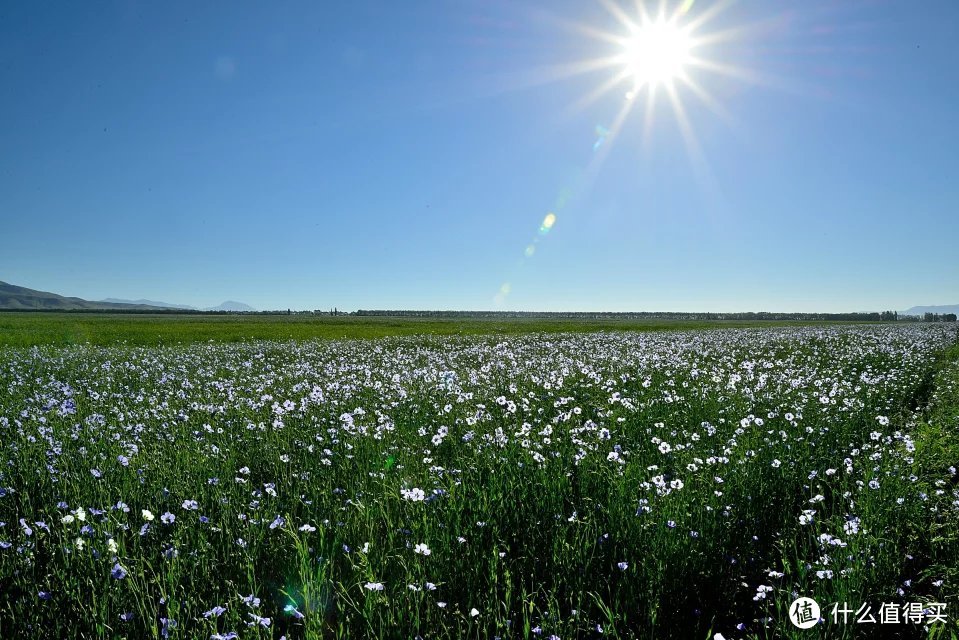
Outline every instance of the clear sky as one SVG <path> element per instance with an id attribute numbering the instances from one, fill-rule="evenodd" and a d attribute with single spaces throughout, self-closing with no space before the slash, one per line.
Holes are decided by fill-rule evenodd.
<path id="1" fill-rule="evenodd" d="M 624 55 L 625 17 L 641 22 L 634 0 L 620 0 L 623 14 L 592 0 L 441 0 L 326 2 L 126 2 L 8 2 L 0 4 L 0 281 L 87 298 L 143 298 L 203 306 L 234 298 L 258 308 L 807 311 L 880 310 L 959 302 L 959 3 L 952 1 L 812 0 L 666 3 L 693 45 L 672 85 L 687 128 L 661 82 L 648 110 L 649 82 L 628 99 L 634 75 L 602 91 L 628 65 L 587 63 Z"/>

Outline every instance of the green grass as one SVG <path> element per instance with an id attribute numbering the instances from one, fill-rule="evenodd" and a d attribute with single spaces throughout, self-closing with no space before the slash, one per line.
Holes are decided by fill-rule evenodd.
<path id="1" fill-rule="evenodd" d="M 825 323 L 764 321 L 632 320 L 451 319 L 380 317 L 274 315 L 228 315 L 124 314 L 0 312 L 0 346 L 70 345 L 88 343 L 98 345 L 124 344 L 147 345 L 205 342 L 235 342 L 251 340 L 360 339 L 413 335 L 471 335 L 498 334 L 515 335 L 536 332 L 648 331 L 771 326 L 800 326 Z"/>

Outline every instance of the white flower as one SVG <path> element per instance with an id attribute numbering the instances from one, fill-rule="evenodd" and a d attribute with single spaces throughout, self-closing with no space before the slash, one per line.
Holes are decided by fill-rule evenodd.
<path id="1" fill-rule="evenodd" d="M 472 608 L 470 612 L 470 616 L 473 617 L 475 617 L 479 615 L 479 611 L 475 608 Z"/>
<path id="2" fill-rule="evenodd" d="M 61 522 L 64 524 L 68 524 L 72 523 L 75 519 L 73 515 L 71 514 L 66 514 L 61 518 Z"/>
<path id="3" fill-rule="evenodd" d="M 153 521 L 155 518 L 154 514 L 150 511 L 146 509 L 142 509 L 141 514 L 142 518 L 147 521 Z"/>
<path id="4" fill-rule="evenodd" d="M 763 600 L 766 599 L 767 594 L 773 591 L 773 587 L 768 585 L 760 585 L 757 587 L 757 591 L 753 599 L 755 601 Z"/>
<path id="5" fill-rule="evenodd" d="M 379 582 L 367 582 L 364 586 L 365 589 L 372 591 L 384 591 L 384 584 Z"/>
<path id="6" fill-rule="evenodd" d="M 414 488 L 412 489 L 401 489 L 400 493 L 402 497 L 406 500 L 416 502 L 420 502 L 425 500 L 426 496 L 425 492 L 419 488 Z"/>
<path id="7" fill-rule="evenodd" d="M 424 543 L 421 543 L 414 546 L 414 552 L 421 555 L 428 556 L 432 553 L 428 546 Z"/>

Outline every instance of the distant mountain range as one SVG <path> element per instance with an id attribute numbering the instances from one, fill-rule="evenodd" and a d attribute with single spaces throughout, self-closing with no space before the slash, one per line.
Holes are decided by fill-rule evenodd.
<path id="1" fill-rule="evenodd" d="M 243 303 L 234 301 L 226 301 L 215 307 L 199 309 L 185 305 L 178 305 L 148 300 L 126 300 L 111 298 L 99 301 L 89 301 L 81 298 L 64 296 L 50 292 L 40 291 L 14 285 L 0 281 L 0 310 L 79 310 L 83 309 L 159 311 L 173 309 L 211 311 L 255 311 L 255 309 Z"/>
<path id="2" fill-rule="evenodd" d="M 921 316 L 928 312 L 929 313 L 948 314 L 950 313 L 959 315 L 959 304 L 954 305 L 926 306 L 915 306 L 905 311 L 900 311 L 899 315 L 906 315 Z"/>
<path id="3" fill-rule="evenodd" d="M 257 310 L 245 303 L 229 300 L 216 306 L 199 308 L 185 305 L 145 299 L 135 300 L 112 298 L 96 301 L 90 301 L 76 297 L 69 297 L 49 292 L 35 290 L 0 281 L 0 310 L 80 310 L 84 309 L 161 311 L 166 310 L 238 312 L 253 312 Z M 915 306 L 903 311 L 898 311 L 899 315 L 922 316 L 927 313 L 947 314 L 951 313 L 959 315 L 959 304 L 953 305 L 939 305 Z"/>
<path id="4" fill-rule="evenodd" d="M 215 307 L 209 307 L 199 308 L 187 305 L 183 305 L 143 299 L 135 300 L 131 300 L 112 298 L 108 298 L 100 302 L 131 305 L 144 305 L 169 309 L 193 310 L 206 311 L 224 311 L 247 312 L 257 311 L 253 307 L 241 302 L 227 300 Z"/>
<path id="5" fill-rule="evenodd" d="M 144 299 L 134 300 L 111 298 L 107 298 L 98 302 L 104 303 L 130 305 L 155 307 L 172 309 L 197 310 L 195 307 L 184 305 L 180 305 L 163 302 Z"/>
<path id="6" fill-rule="evenodd" d="M 0 309 L 14 310 L 27 309 L 47 310 L 104 309 L 130 310 L 135 309 L 148 310 L 157 308 L 146 305 L 110 303 L 108 302 L 93 302 L 74 297 L 67 297 L 56 294 L 13 285 L 0 281 Z"/>

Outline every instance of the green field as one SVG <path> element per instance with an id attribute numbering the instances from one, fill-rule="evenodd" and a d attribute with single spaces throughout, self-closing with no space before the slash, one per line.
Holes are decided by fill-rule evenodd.
<path id="1" fill-rule="evenodd" d="M 891 607 L 915 619 L 882 628 L 883 636 L 956 639 L 959 589 L 959 350 L 949 329 L 940 325 L 769 327 L 759 329 L 516 334 L 543 324 L 314 319 L 68 317 L 97 334 L 56 333 L 57 316 L 11 316 L 25 337 L 32 321 L 49 327 L 45 342 L 84 338 L 114 343 L 0 347 L 0 634 L 0 638 L 477 638 L 737 638 L 875 637 L 878 629 L 832 618 L 833 605 Z M 300 337 L 450 331 L 506 331 L 505 335 L 397 336 L 371 340 L 259 340 L 224 343 L 282 329 Z M 820 629 L 799 631 L 787 619 L 796 595 L 813 596 L 822 606 Z M 116 342 L 155 340 L 158 329 L 170 344 L 139 346 Z M 942 604 L 945 621 L 931 619 Z"/>
<path id="2" fill-rule="evenodd" d="M 464 335 L 618 331 L 642 331 L 769 326 L 798 326 L 824 323 L 767 321 L 633 320 L 453 319 L 380 317 L 277 315 L 122 314 L 0 312 L 0 346 L 66 345 L 88 343 L 99 345 L 123 343 L 134 345 L 153 345 L 202 342 L 234 342 L 250 340 L 362 339 L 409 335 Z"/>

